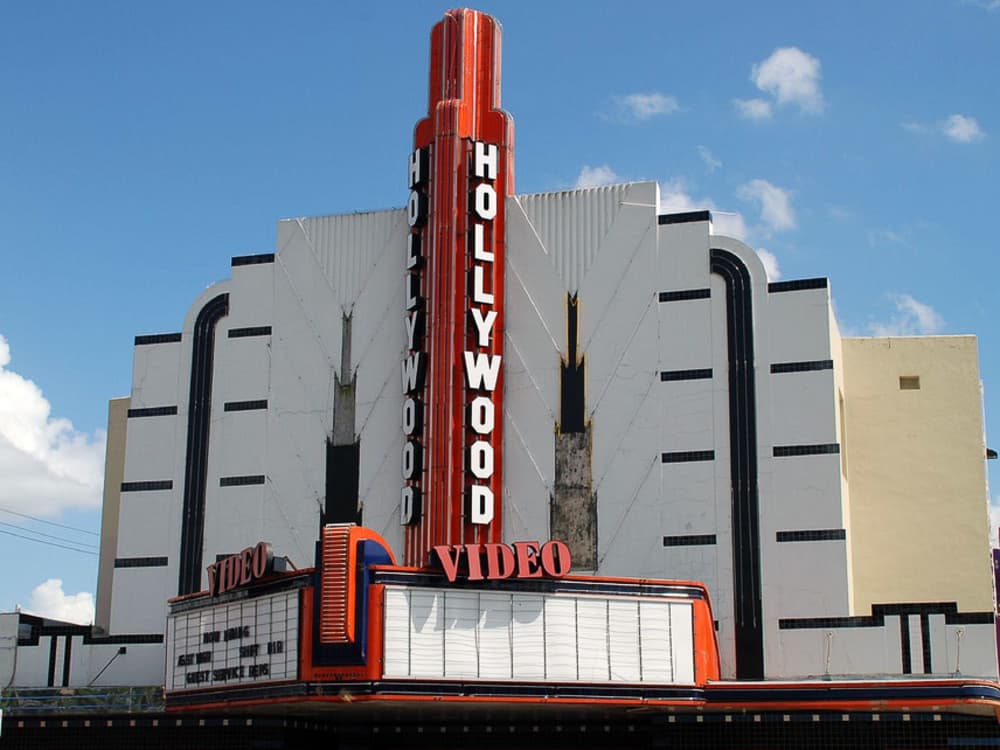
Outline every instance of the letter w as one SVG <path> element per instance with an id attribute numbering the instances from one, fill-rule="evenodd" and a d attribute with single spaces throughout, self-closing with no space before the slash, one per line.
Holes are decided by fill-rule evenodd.
<path id="1" fill-rule="evenodd" d="M 404 394 L 410 393 L 423 387 L 425 369 L 425 361 L 426 355 L 422 352 L 412 352 L 401 362 L 402 384 Z"/>
<path id="2" fill-rule="evenodd" d="M 474 353 L 466 351 L 464 357 L 468 386 L 474 389 L 484 389 L 488 391 L 495 391 L 502 357 L 498 355 L 487 355 L 483 353 Z"/>

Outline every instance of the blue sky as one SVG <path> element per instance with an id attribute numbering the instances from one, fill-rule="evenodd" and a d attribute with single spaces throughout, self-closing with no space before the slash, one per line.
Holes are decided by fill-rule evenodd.
<path id="1" fill-rule="evenodd" d="M 326 3 L 55 3 L 42 1 L 7 4 L 0 27 L 0 524 L 0 612 L 19 604 L 55 612 L 83 606 L 96 584 L 96 556 L 24 540 L 13 533 L 88 550 L 97 540 L 106 401 L 129 393 L 133 336 L 180 329 L 187 306 L 205 286 L 228 275 L 230 256 L 271 251 L 278 218 L 400 206 L 405 198 L 404 168 L 413 126 L 426 110 L 428 33 L 448 4 L 387 1 L 372 7 Z M 668 209 L 713 207 L 718 224 L 764 252 L 774 274 L 786 278 L 828 276 L 844 333 L 973 333 L 979 336 L 988 443 L 1000 449 L 1000 335 L 992 315 L 1000 252 L 993 228 L 1000 192 L 1000 0 L 911 0 L 907 2 L 601 3 L 483 3 L 504 25 L 504 106 L 515 116 L 517 192 L 537 192 L 616 180 L 657 179 Z M 83 531 L 38 523 L 11 510 Z"/>

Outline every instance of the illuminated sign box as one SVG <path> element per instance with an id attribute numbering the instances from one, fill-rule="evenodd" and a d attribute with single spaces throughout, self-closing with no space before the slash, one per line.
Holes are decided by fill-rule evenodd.
<path id="1" fill-rule="evenodd" d="M 289 591 L 205 608 L 170 616 L 167 623 L 167 658 L 166 691 L 185 690 L 298 679 L 299 621 L 299 591 Z"/>
<path id="2" fill-rule="evenodd" d="M 391 678 L 466 679 L 562 682 L 693 684 L 695 680 L 692 602 L 649 597 L 607 596 L 508 592 L 386 586 L 384 609 L 384 677 Z"/>

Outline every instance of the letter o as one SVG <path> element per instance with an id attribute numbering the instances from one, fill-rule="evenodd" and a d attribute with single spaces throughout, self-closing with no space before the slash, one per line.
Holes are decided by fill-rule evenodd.
<path id="1" fill-rule="evenodd" d="M 490 433 L 494 430 L 495 424 L 495 406 L 492 400 L 484 396 L 474 398 L 470 405 L 469 420 L 470 427 L 478 434 L 485 435 Z"/>
<path id="2" fill-rule="evenodd" d="M 496 192 L 492 185 L 484 183 L 476 186 L 474 197 L 474 207 L 476 215 L 484 220 L 491 220 L 495 218 L 497 213 L 497 199 Z"/>
<path id="3" fill-rule="evenodd" d="M 252 564 L 252 574 L 255 579 L 263 577 L 267 572 L 272 554 L 270 545 L 265 542 L 259 542 L 254 549 Z"/>
<path id="4" fill-rule="evenodd" d="M 427 201 L 425 196 L 415 190 L 411 190 L 407 204 L 407 214 L 408 224 L 411 228 L 423 224 L 426 217 L 426 213 Z"/>
<path id="5" fill-rule="evenodd" d="M 570 572 L 572 564 L 570 550 L 564 542 L 558 541 L 550 541 L 543 544 L 540 552 L 541 564 L 545 573 L 551 577 L 563 577 Z"/>
<path id="6" fill-rule="evenodd" d="M 474 442 L 469 448 L 468 454 L 469 464 L 469 469 L 474 476 L 480 479 L 487 479 L 493 475 L 494 471 L 494 454 L 492 445 L 486 441 L 480 440 Z"/>
<path id="7" fill-rule="evenodd" d="M 411 397 L 404 400 L 402 415 L 403 431 L 405 436 L 410 436 L 419 430 L 421 421 L 420 416 L 420 405 L 417 400 Z"/>
<path id="8" fill-rule="evenodd" d="M 413 441 L 407 441 L 404 445 L 402 455 L 402 468 L 403 478 L 407 480 L 414 479 L 420 473 L 422 466 L 422 454 L 421 447 Z"/>

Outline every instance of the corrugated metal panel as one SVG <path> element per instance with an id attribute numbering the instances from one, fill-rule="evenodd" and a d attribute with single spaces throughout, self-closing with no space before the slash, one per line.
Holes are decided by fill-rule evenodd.
<path id="1" fill-rule="evenodd" d="M 614 221 L 630 188 L 630 183 L 562 192 L 515 196 L 533 226 L 568 292 L 576 292 L 593 261 L 608 230 Z"/>
<path id="2" fill-rule="evenodd" d="M 320 643 L 348 643 L 354 641 L 353 624 L 351 614 L 353 600 L 350 589 L 351 577 L 350 532 L 352 524 L 324 526 L 322 533 L 322 549 L 323 565 L 321 587 Z"/>
<path id="3" fill-rule="evenodd" d="M 402 209 L 383 211 L 296 219 L 327 278 L 333 287 L 341 304 L 346 307 L 352 306 L 366 285 L 369 277 L 384 252 L 396 252 L 399 256 L 399 274 L 403 271 L 403 247 L 393 242 L 393 229 L 405 222 L 405 216 Z"/>

